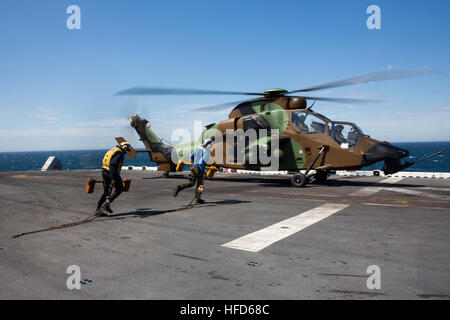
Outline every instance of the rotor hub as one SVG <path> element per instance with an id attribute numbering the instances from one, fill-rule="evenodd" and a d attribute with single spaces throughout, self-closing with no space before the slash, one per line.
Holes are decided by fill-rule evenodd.
<path id="1" fill-rule="evenodd" d="M 264 91 L 264 96 L 267 97 L 278 97 L 283 96 L 288 93 L 288 91 L 284 89 L 278 88 L 273 88 L 275 89 L 271 89 Z"/>

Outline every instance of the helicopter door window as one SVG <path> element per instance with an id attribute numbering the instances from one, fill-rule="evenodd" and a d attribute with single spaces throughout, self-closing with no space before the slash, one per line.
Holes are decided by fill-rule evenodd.
<path id="1" fill-rule="evenodd" d="M 339 144 L 341 148 L 346 149 L 350 149 L 354 148 L 360 139 L 360 135 L 351 125 L 339 123 L 329 123 L 329 132 L 331 137 Z"/>
<path id="2" fill-rule="evenodd" d="M 303 134 L 321 134 L 325 133 L 326 126 L 324 121 L 306 112 L 302 111 L 293 111 L 292 114 L 292 124 Z"/>
<path id="3" fill-rule="evenodd" d="M 246 131 L 249 129 L 270 129 L 270 126 L 268 122 L 260 115 L 251 115 L 241 118 L 243 119 L 243 123 L 244 131 Z"/>

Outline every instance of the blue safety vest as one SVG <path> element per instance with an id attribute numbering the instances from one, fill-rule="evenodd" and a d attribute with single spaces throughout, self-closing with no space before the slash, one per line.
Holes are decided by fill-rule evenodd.
<path id="1" fill-rule="evenodd" d="M 209 151 L 201 146 L 198 146 L 191 154 L 190 158 L 193 163 L 194 166 L 200 168 L 202 172 L 205 172 L 206 170 L 205 166 L 210 154 Z"/>

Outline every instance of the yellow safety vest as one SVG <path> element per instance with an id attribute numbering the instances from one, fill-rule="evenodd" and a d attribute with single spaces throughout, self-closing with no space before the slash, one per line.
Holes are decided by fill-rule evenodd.
<path id="1" fill-rule="evenodd" d="M 122 150 L 120 148 L 116 147 L 111 149 L 105 154 L 105 155 L 102 162 L 102 168 L 108 170 L 109 172 L 110 168 L 110 162 L 113 156 L 118 152 L 122 152 Z M 118 168 L 118 173 L 120 173 L 122 166 L 124 161 L 120 162 Z"/>

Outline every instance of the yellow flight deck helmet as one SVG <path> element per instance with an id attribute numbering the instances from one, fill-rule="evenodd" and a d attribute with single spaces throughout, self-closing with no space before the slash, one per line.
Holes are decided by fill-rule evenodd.
<path id="1" fill-rule="evenodd" d="M 136 152 L 134 148 L 133 148 L 129 142 L 125 141 L 123 142 L 121 142 L 120 145 L 121 149 L 125 151 L 128 158 L 134 158 L 136 156 Z"/>

